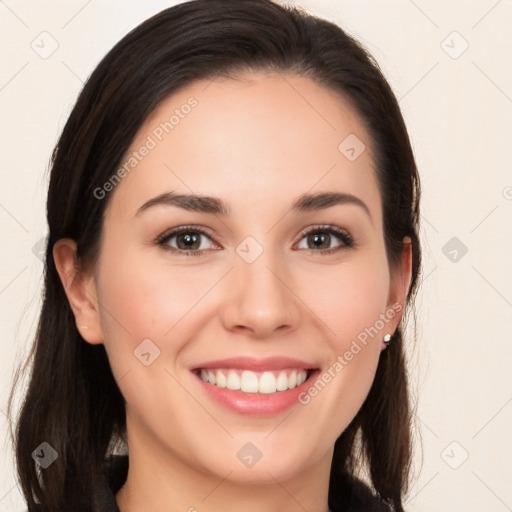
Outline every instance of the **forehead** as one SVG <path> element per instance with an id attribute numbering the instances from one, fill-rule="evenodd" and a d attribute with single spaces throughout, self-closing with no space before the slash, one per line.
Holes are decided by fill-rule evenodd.
<path id="1" fill-rule="evenodd" d="M 243 200 L 243 206 L 261 209 L 275 201 L 284 202 L 308 191 L 338 190 L 362 196 L 369 203 L 379 200 L 370 140 L 357 114 L 342 96 L 304 77 L 291 74 L 252 72 L 238 79 L 224 78 L 197 81 L 172 94 L 163 101 L 142 125 L 123 162 L 125 171 L 110 200 L 109 209 L 116 210 L 118 206 L 134 212 L 143 201 L 167 191 L 176 191 L 221 197 L 231 204 Z"/>

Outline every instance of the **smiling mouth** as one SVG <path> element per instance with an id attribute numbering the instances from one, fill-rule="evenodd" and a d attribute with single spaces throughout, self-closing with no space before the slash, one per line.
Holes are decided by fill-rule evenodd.
<path id="1" fill-rule="evenodd" d="M 294 368 L 278 370 L 258 372 L 240 369 L 204 369 L 198 368 L 193 372 L 205 382 L 214 386 L 244 393 L 274 394 L 296 388 L 308 380 L 315 370 L 313 369 Z"/>

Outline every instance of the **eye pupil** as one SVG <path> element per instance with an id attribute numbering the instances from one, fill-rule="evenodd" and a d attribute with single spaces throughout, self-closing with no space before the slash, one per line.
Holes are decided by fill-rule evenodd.
<path id="1" fill-rule="evenodd" d="M 195 244 L 197 244 L 199 237 L 198 235 L 192 235 L 188 233 L 186 234 L 182 234 L 177 236 L 178 246 L 180 248 L 190 249 Z M 180 239 L 184 241 L 184 246 L 179 246 L 183 244 L 179 243 Z"/>
<path id="2" fill-rule="evenodd" d="M 310 241 L 312 237 L 313 244 L 317 247 L 321 247 L 324 243 L 325 241 L 330 235 L 323 233 L 321 234 L 317 233 L 313 234 L 315 235 L 310 235 Z M 327 247 L 329 247 L 329 243 L 327 243 Z"/>

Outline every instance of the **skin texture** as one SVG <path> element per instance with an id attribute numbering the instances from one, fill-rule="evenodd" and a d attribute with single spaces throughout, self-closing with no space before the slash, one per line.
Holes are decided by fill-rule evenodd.
<path id="1" fill-rule="evenodd" d="M 99 257 L 93 269 L 76 272 L 73 240 L 63 239 L 55 244 L 54 256 L 84 343 L 104 343 L 115 378 L 126 401 L 130 467 L 127 482 L 116 496 L 121 512 L 226 511 L 326 511 L 329 474 L 334 442 L 360 408 L 369 391 L 384 343 L 381 337 L 396 330 L 401 314 L 396 314 L 311 401 L 271 416 L 246 416 L 230 411 L 208 397 L 189 368 L 201 362 L 235 356 L 287 356 L 307 361 L 326 371 L 366 327 L 374 326 L 381 315 L 397 304 L 403 305 L 410 281 L 411 250 L 405 238 L 402 266 L 390 271 L 386 256 L 382 226 L 382 206 L 371 154 L 371 142 L 358 117 L 342 97 L 304 77 L 254 71 L 238 80 L 227 78 L 196 82 L 166 99 L 143 125 L 130 151 L 139 149 L 150 135 L 158 143 L 109 194 Z M 136 214 L 139 207 L 151 198 L 169 192 L 215 196 L 229 204 L 230 215 L 216 215 L 160 205 Z M 200 235 L 202 255 L 179 254 L 156 244 L 155 239 L 169 229 L 192 224 L 211 230 L 211 237 Z M 291 213 L 289 207 L 301 194 L 332 191 L 354 194 L 368 206 L 370 217 L 360 205 L 344 204 L 317 211 Z M 322 254 L 302 232 L 318 225 L 334 225 L 351 233 L 356 243 L 349 249 L 333 234 L 323 247 L 343 247 L 332 254 Z M 198 104 L 158 141 L 153 131 L 192 96 Z M 134 356 L 135 348 L 147 337 L 160 349 L 160 356 L 147 367 Z M 337 147 L 351 133 L 365 143 L 367 149 L 352 162 Z M 248 264 L 235 250 L 250 235 L 264 250 L 256 260 Z M 249 469 L 237 457 L 237 452 L 250 441 L 262 452 L 262 458 Z M 179 251 L 176 237 L 167 243 Z"/>

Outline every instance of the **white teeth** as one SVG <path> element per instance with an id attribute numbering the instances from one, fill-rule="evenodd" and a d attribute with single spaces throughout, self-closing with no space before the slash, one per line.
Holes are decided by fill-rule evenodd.
<path id="1" fill-rule="evenodd" d="M 288 385 L 291 389 L 292 388 L 296 387 L 297 383 L 297 372 L 294 370 L 293 370 L 290 375 L 288 379 Z"/>
<path id="2" fill-rule="evenodd" d="M 281 371 L 278 377 L 276 386 L 278 391 L 283 391 L 287 389 L 288 389 L 288 379 L 285 372 Z"/>
<path id="3" fill-rule="evenodd" d="M 216 385 L 221 388 L 226 388 L 227 386 L 227 379 L 225 375 L 222 371 L 218 371 L 216 375 Z"/>
<path id="4" fill-rule="evenodd" d="M 258 378 L 254 372 L 248 371 L 244 371 L 241 377 L 241 381 L 240 390 L 244 392 L 249 392 L 253 393 L 258 392 Z"/>
<path id="5" fill-rule="evenodd" d="M 258 391 L 265 394 L 276 393 L 276 379 L 272 372 L 264 372 L 260 378 L 259 382 Z"/>
<path id="6" fill-rule="evenodd" d="M 209 370 L 201 369 L 200 376 L 202 380 L 218 387 L 233 390 L 239 390 L 246 393 L 254 393 L 269 394 L 294 388 L 302 384 L 307 379 L 307 370 L 297 369 L 275 372 L 270 371 L 260 372 L 254 372 L 247 370 Z"/>
<path id="7" fill-rule="evenodd" d="M 231 390 L 240 390 L 241 385 L 240 378 L 236 372 L 231 371 L 228 375 L 227 382 L 227 388 Z"/>

